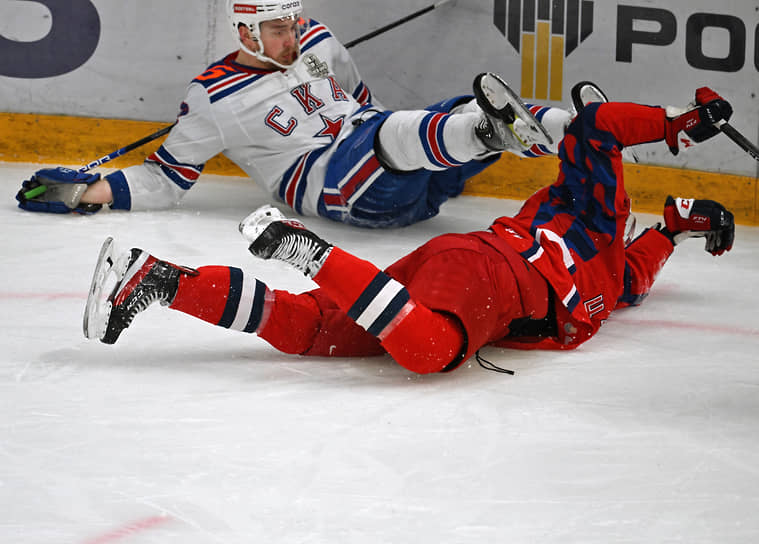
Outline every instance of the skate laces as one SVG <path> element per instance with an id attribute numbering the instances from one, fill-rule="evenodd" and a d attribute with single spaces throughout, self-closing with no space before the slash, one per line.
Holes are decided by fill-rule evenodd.
<path id="1" fill-rule="evenodd" d="M 124 328 L 128 327 L 134 319 L 137 314 L 143 311 L 158 300 L 162 305 L 168 305 L 173 294 L 169 292 L 167 283 L 171 275 L 171 271 L 170 267 L 160 261 L 155 261 L 152 265 L 150 269 L 141 280 L 132 293 L 126 297 L 123 303 L 117 308 L 120 320 Z"/>
<path id="2" fill-rule="evenodd" d="M 314 276 L 319 270 L 324 263 L 330 252 L 331 246 L 320 240 L 315 240 L 308 236 L 307 231 L 292 232 L 285 235 L 271 256 L 272 258 L 283 261 L 291 265 L 298 270 L 307 275 Z"/>
<path id="3" fill-rule="evenodd" d="M 156 291 L 150 291 L 146 293 L 144 289 L 139 294 L 135 295 L 135 299 L 134 303 L 127 311 L 124 317 L 124 323 L 128 326 L 137 314 L 145 310 L 155 301 L 165 299 L 167 294 Z"/>
<path id="4" fill-rule="evenodd" d="M 509 149 L 516 149 L 529 148 L 530 146 L 519 137 L 514 130 L 513 123 L 510 124 L 497 117 L 489 115 L 483 111 L 484 116 L 475 127 L 475 133 L 483 142 L 489 148 L 494 151 L 503 151 Z"/>

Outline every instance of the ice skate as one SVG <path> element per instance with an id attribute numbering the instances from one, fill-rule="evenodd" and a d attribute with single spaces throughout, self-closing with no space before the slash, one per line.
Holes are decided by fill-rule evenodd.
<path id="1" fill-rule="evenodd" d="M 476 77 L 473 84 L 473 88 L 477 103 L 485 114 L 485 120 L 475 129 L 475 133 L 488 148 L 494 151 L 515 150 L 526 149 L 536 144 L 547 146 L 553 144 L 553 139 L 545 128 L 527 108 L 519 96 L 497 75 L 490 73 L 483 73 Z"/>
<path id="2" fill-rule="evenodd" d="M 275 259 L 286 263 L 312 278 L 320 269 L 333 246 L 329 244 L 311 232 L 299 221 L 288 219 L 278 209 L 266 205 L 258 209 L 242 220 L 238 228 L 249 244 L 249 250 L 254 256 L 264 259 Z"/>
<path id="3" fill-rule="evenodd" d="M 141 249 L 133 248 L 117 257 L 114 240 L 110 237 L 103 243 L 93 277 L 83 319 L 84 336 L 90 339 L 98 339 L 107 344 L 114 344 L 123 330 L 129 327 L 135 316 L 157 300 L 163 305 L 169 305 L 177 293 L 179 278 L 182 273 L 197 274 L 194 270 L 177 266 L 157 259 Z"/>
<path id="4" fill-rule="evenodd" d="M 581 81 L 574 85 L 571 90 L 572 106 L 576 114 L 582 111 L 586 105 L 596 102 L 605 103 L 609 102 L 608 98 L 602 90 L 595 83 L 588 81 Z M 625 147 L 622 151 L 623 159 L 628 162 L 638 163 L 639 159 L 634 150 L 630 147 Z"/>
<path id="5" fill-rule="evenodd" d="M 581 81 L 574 85 L 571 90 L 571 95 L 572 103 L 575 113 L 578 113 L 582 111 L 586 105 L 596 102 L 605 103 L 609 101 L 604 92 L 595 84 L 589 81 Z"/>

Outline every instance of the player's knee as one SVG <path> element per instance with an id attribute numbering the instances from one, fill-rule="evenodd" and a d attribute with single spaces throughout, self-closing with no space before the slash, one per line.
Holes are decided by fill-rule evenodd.
<path id="1" fill-rule="evenodd" d="M 425 374 L 443 371 L 453 361 L 460 357 L 465 342 L 465 338 L 462 327 L 456 319 L 450 316 L 432 311 L 420 305 L 416 306 L 382 341 L 382 345 L 399 365 L 416 373 Z"/>

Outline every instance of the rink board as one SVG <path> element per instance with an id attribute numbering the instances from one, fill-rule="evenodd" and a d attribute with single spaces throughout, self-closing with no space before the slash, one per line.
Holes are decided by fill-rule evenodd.
<path id="1" fill-rule="evenodd" d="M 73 166 L 86 164 L 164 127 L 167 123 L 27 114 L 0 113 L 0 122 L 5 128 L 0 140 L 0 161 L 51 164 Z M 751 177 L 640 164 L 627 164 L 625 168 L 626 185 L 635 212 L 659 213 L 667 195 L 718 200 L 734 213 L 738 224 L 759 225 L 757 178 Z M 506 153 L 497 163 L 468 182 L 463 194 L 522 200 L 556 176 L 558 161 L 555 157 L 525 159 Z M 161 138 L 108 163 L 109 167 L 121 168 L 139 163 L 160 146 Z M 246 176 L 239 168 L 220 154 L 207 163 L 203 173 L 238 176 Z M 723 136 L 718 136 L 724 140 L 721 145 L 733 145 Z"/>

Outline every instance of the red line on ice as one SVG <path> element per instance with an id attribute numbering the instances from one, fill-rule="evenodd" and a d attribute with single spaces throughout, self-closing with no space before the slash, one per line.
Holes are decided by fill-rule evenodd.
<path id="1" fill-rule="evenodd" d="M 40 300 L 74 299 L 87 299 L 87 294 L 82 292 L 74 293 L 76 292 L 70 292 L 46 293 L 44 292 L 36 293 L 1 292 L 0 293 L 0 299 L 15 300 L 33 299 Z"/>
<path id="2" fill-rule="evenodd" d="M 106 544 L 135 534 L 136 533 L 149 529 L 171 520 L 170 516 L 159 515 L 135 521 L 101 535 L 88 540 L 83 544 Z"/>

